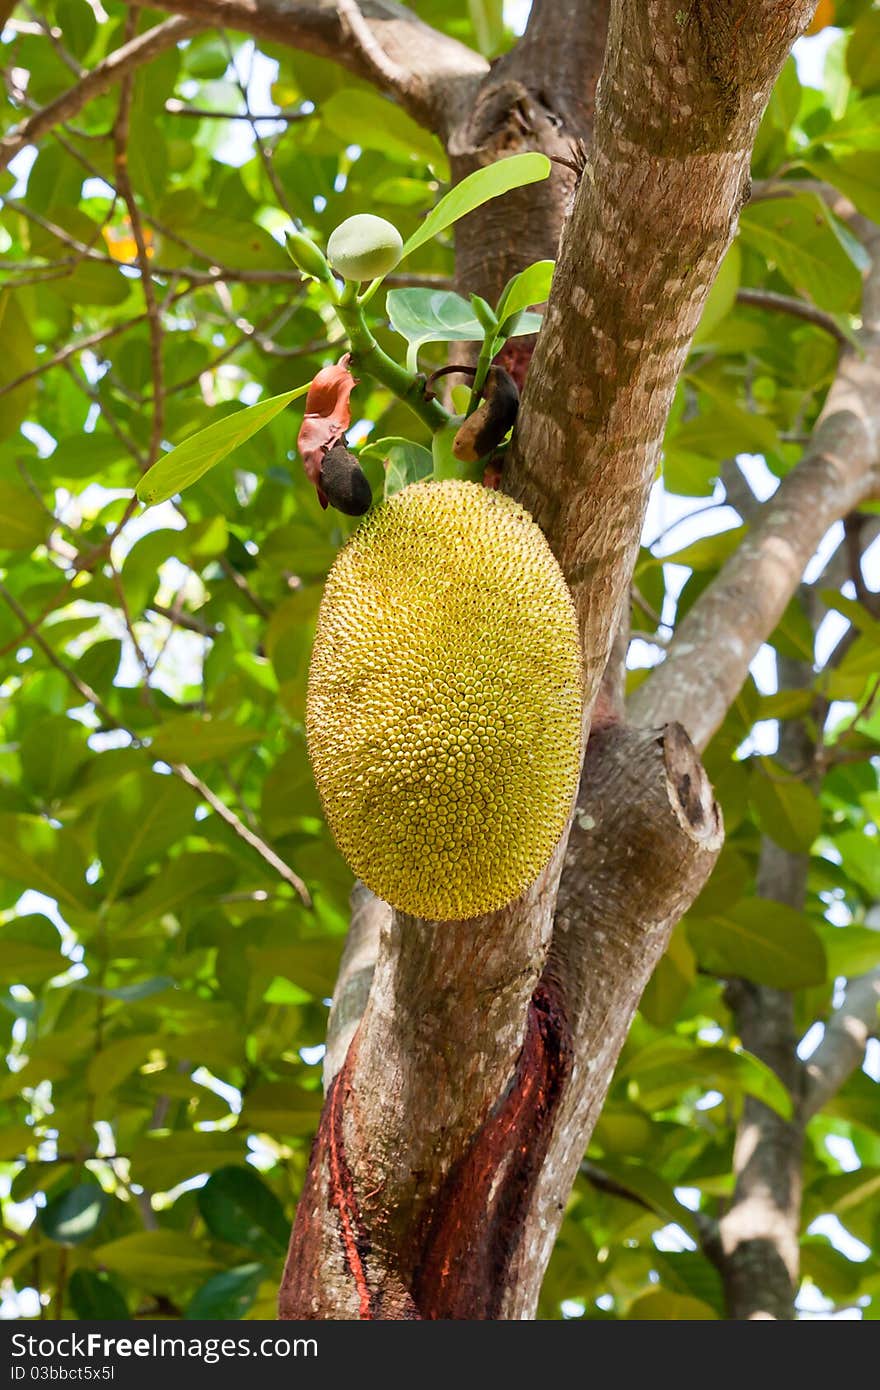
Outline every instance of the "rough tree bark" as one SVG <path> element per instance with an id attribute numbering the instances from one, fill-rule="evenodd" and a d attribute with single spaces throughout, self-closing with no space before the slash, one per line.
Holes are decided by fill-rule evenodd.
<path id="1" fill-rule="evenodd" d="M 677 851 L 676 893 L 647 905 L 636 874 L 626 888 L 627 899 L 637 906 L 616 947 L 597 963 L 606 998 L 616 998 L 621 1030 L 603 1065 L 592 1066 L 605 1022 L 575 969 L 599 934 L 588 907 L 569 928 L 570 952 L 560 943 L 543 975 L 566 839 L 534 889 L 509 909 L 464 927 L 393 918 L 380 936 L 376 973 L 364 1017 L 328 1098 L 293 1236 L 282 1292 L 282 1317 L 519 1317 L 532 1314 L 556 1225 L 544 1213 L 561 1211 L 596 1108 L 601 1100 L 644 982 L 623 943 L 644 938 L 660 956 L 674 921 L 700 887 L 720 843 L 720 825 L 690 742 L 669 732 L 657 744 L 664 752 L 665 818 L 677 820 L 687 842 Z M 578 606 L 584 641 L 588 710 L 595 698 L 630 580 L 649 487 L 675 382 L 747 189 L 751 142 L 773 81 L 809 7 L 768 5 L 738 10 L 734 27 L 700 13 L 683 26 L 661 5 L 613 7 L 587 177 L 581 179 L 563 242 L 547 318 L 527 381 L 507 487 L 535 514 L 562 564 Z M 631 752 L 621 744 L 608 762 L 609 783 L 621 791 Z M 646 833 L 633 816 L 613 849 L 631 865 L 630 843 Z M 614 901 L 614 854 L 603 838 L 606 851 L 604 901 Z M 641 80 L 653 98 L 635 115 L 629 94 Z M 598 1082 L 581 1094 L 582 1078 L 594 1071 Z M 567 1101 L 576 1116 L 557 1126 Z"/>
<path id="2" fill-rule="evenodd" d="M 798 1280 L 804 1124 L 801 1105 L 804 1075 L 798 1056 L 793 994 L 737 978 L 728 982 L 726 993 L 743 1045 L 775 1071 L 792 1096 L 792 1116 L 787 1119 L 754 1097 L 746 1097 L 737 1131 L 734 1153 L 735 1186 L 732 1201 L 720 1221 L 714 1257 L 722 1277 L 729 1316 L 741 1320 L 792 1320 Z M 805 905 L 809 855 L 790 852 L 763 836 L 755 890 L 759 897 L 772 899 L 800 912 Z M 815 782 L 816 740 L 802 719 L 781 724 L 777 761 L 794 776 Z M 778 658 L 781 688 L 809 688 L 813 671 L 802 662 Z"/>
<path id="3" fill-rule="evenodd" d="M 799 580 L 809 549 L 778 564 L 784 495 L 762 510 L 752 529 L 752 563 L 774 579 L 772 600 L 753 615 L 735 574 L 721 572 L 727 601 L 710 614 L 714 585 L 693 608 L 704 624 L 692 641 L 679 641 L 627 714 L 638 725 L 678 719 L 691 731 L 620 728 L 619 658 L 612 662 L 587 755 L 574 827 L 535 889 L 507 911 L 465 926 L 394 919 L 387 907 L 359 891 L 332 1017 L 326 1068 L 328 1096 L 293 1237 L 281 1301 L 282 1317 L 522 1317 L 531 1315 L 567 1194 L 640 993 L 675 921 L 702 885 L 720 845 L 720 824 L 698 757 Z M 589 706 L 596 694 L 627 594 L 647 494 L 672 393 L 708 290 L 748 192 L 749 154 L 758 121 L 784 56 L 812 10 L 808 0 L 667 5 L 536 0 L 526 35 L 508 57 L 491 66 L 387 0 L 337 6 L 327 0 L 174 0 L 164 8 L 198 19 L 228 24 L 329 57 L 379 85 L 446 141 L 455 178 L 504 154 L 538 147 L 556 158 L 552 180 L 490 205 L 458 228 L 457 273 L 461 285 L 491 298 L 522 264 L 555 254 L 560 229 L 568 217 L 547 319 L 528 377 L 507 487 L 533 511 L 563 565 L 577 602 L 584 639 Z M 876 386 L 855 374 L 831 411 L 836 421 L 789 489 L 821 531 L 876 487 L 876 444 L 868 439 Z M 715 646 L 728 635 L 729 675 L 720 694 L 714 678 Z M 837 475 L 839 427 L 855 464 Z M 604 53 L 604 73 L 594 107 L 595 78 Z M 861 995 L 852 1005 L 857 1019 L 868 1009 Z"/>
<path id="4" fill-rule="evenodd" d="M 0 162 L 161 49 L 204 24 L 223 24 L 333 60 L 380 88 L 445 141 L 454 178 L 520 149 L 540 149 L 554 159 L 551 179 L 487 205 L 457 229 L 457 276 L 462 287 L 494 299 L 511 273 L 561 250 L 544 329 L 535 347 L 509 359 L 526 387 L 504 487 L 531 509 L 560 560 L 576 601 L 585 652 L 586 715 L 595 714 L 572 824 L 536 885 L 506 910 L 464 925 L 406 919 L 358 888 L 331 1019 L 325 1070 L 327 1097 L 291 1242 L 281 1301 L 282 1317 L 530 1317 L 569 1190 L 645 983 L 679 918 L 705 883 L 721 844 L 723 827 L 699 758 L 800 580 L 804 565 L 827 527 L 880 489 L 880 272 L 868 280 L 859 355 L 847 349 L 811 446 L 770 502 L 751 517 L 748 537 L 680 624 L 665 661 L 623 710 L 622 689 L 629 584 L 672 393 L 707 294 L 747 196 L 750 150 L 764 106 L 789 48 L 810 17 L 813 0 L 696 0 L 681 8 L 661 0 L 535 0 L 525 36 L 494 65 L 388 0 L 165 0 L 177 18 L 130 42 L 0 141 Z M 799 1218 L 799 1162 L 802 1128 L 858 1063 L 876 1019 L 880 971 L 851 983 L 813 1059 L 799 1070 L 788 1000 L 778 992 L 731 984 L 742 1039 L 784 1078 L 797 1102 L 790 1125 L 749 1101 L 739 1135 L 736 1194 L 713 1242 L 734 1316 L 789 1317 Z M 802 868 L 766 846 L 758 890 L 794 903 L 803 891 Z"/>

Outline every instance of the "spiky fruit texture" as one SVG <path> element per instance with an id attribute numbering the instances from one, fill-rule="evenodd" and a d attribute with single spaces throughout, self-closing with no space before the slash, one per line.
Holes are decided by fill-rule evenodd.
<path id="1" fill-rule="evenodd" d="M 342 222 L 331 234 L 328 242 L 327 255 L 332 266 L 344 279 L 352 281 L 370 280 L 388 273 L 400 260 L 403 247 L 402 239 L 396 227 L 385 219 L 372 214 L 356 214 Z"/>
<path id="2" fill-rule="evenodd" d="M 313 768 L 329 825 L 352 870 L 378 895 L 403 912 L 434 920 L 463 920 L 500 908 L 518 896 L 545 867 L 568 818 L 578 781 L 582 698 L 581 657 L 573 603 L 560 570 L 538 526 L 524 509 L 505 495 L 460 480 L 411 484 L 372 512 L 341 552 L 328 577 L 311 662 L 307 703 L 307 736 Z"/>

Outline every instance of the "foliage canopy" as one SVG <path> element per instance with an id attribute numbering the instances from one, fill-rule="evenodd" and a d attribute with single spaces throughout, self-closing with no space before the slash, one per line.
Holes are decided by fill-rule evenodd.
<path id="1" fill-rule="evenodd" d="M 410 256 L 365 306 L 379 345 L 414 369 L 441 366 L 448 341 L 484 334 L 483 309 L 451 291 L 452 226 L 430 218 L 450 178 L 441 144 L 366 84 L 316 57 L 211 31 L 170 47 L 133 76 L 125 142 L 155 303 L 146 302 L 136 234 L 119 175 L 118 87 L 94 99 L 0 176 L 0 324 L 0 1005 L 10 1072 L 0 1086 L 0 1178 L 9 1197 L 2 1236 L 8 1309 L 34 1315 L 36 1288 L 54 1316 L 271 1316 L 290 1223 L 321 1105 L 320 1065 L 327 1012 L 347 922 L 351 878 L 321 818 L 303 737 L 305 680 L 323 576 L 356 522 L 320 506 L 295 454 L 296 400 L 185 488 L 173 477 L 152 509 L 131 503 L 137 481 L 165 447 L 303 386 L 342 346 L 320 287 L 291 265 L 282 237 L 295 220 L 320 244 L 343 218 L 371 210 L 399 227 Z M 880 966 L 880 619 L 858 571 L 817 560 L 708 751 L 706 764 L 724 809 L 728 840 L 713 878 L 676 934 L 643 999 L 544 1284 L 543 1317 L 721 1317 L 719 1276 L 696 1247 L 696 1207 L 712 1210 L 730 1193 L 735 1119 L 747 1094 L 786 1114 L 791 1100 L 777 1076 L 738 1045 L 723 987 L 729 975 L 794 991 L 800 1032 L 826 1017 L 842 981 Z M 859 313 L 864 250 L 809 179 L 822 180 L 880 223 L 880 11 L 844 0 L 818 85 L 804 85 L 791 58 L 775 90 L 754 152 L 754 195 L 710 297 L 670 418 L 657 506 L 669 518 L 705 513 L 675 537 L 653 530 L 638 562 L 633 597 L 632 685 L 739 541 L 749 513 L 730 483 L 733 458 L 766 493 L 797 461 Z M 803 1307 L 877 1309 L 880 1124 L 869 1059 L 807 1128 Z M 102 26 L 86 0 L 43 0 L 4 33 L 4 65 L 14 84 L 4 129 L 71 86 L 70 62 L 88 69 L 122 42 L 128 8 L 108 1 Z M 428 428 L 366 376 L 354 396 L 354 442 L 376 493 L 395 490 L 430 467 Z M 761 836 L 811 861 L 803 912 L 753 896 Z M 494 56 L 510 41 L 497 4 L 415 5 L 430 22 Z M 807 776 L 774 759 L 776 721 L 811 720 L 819 753 Z M 517 317 L 547 294 L 548 265 L 511 291 L 499 317 L 508 333 L 537 326 Z"/>

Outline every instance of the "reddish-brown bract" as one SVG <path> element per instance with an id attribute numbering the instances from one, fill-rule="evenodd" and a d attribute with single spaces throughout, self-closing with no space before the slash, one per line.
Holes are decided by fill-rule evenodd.
<path id="1" fill-rule="evenodd" d="M 345 433 L 351 422 L 350 395 L 357 383 L 349 369 L 350 354 L 345 354 L 337 363 L 321 369 L 312 380 L 306 399 L 305 414 L 298 434 L 297 445 L 307 477 L 315 485 L 322 508 L 327 508 L 328 498 L 321 485 L 321 472 L 325 455 L 337 443 L 344 440 Z"/>

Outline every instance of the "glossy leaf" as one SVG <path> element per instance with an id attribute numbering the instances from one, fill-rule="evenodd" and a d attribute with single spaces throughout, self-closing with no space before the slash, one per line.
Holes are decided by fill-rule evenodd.
<path id="1" fill-rule="evenodd" d="M 97 1230 L 105 1213 L 109 1200 L 106 1193 L 96 1183 L 84 1183 L 70 1189 L 52 1200 L 41 1210 L 39 1217 L 41 1228 L 52 1241 L 67 1245 L 77 1245 L 93 1236 Z"/>
<path id="2" fill-rule="evenodd" d="M 484 203 L 519 187 L 545 179 L 550 173 L 550 162 L 544 154 L 525 153 L 511 156 L 469 174 L 439 200 L 436 206 L 404 244 L 402 259 Z"/>
<path id="3" fill-rule="evenodd" d="M 266 1253 L 282 1254 L 286 1251 L 289 1237 L 289 1224 L 279 1201 L 255 1170 L 246 1166 L 228 1166 L 215 1171 L 198 1194 L 199 1210 L 211 1233 L 218 1239 Z"/>
<path id="4" fill-rule="evenodd" d="M 703 968 L 721 976 L 741 976 L 752 981 L 782 989 L 793 989 L 820 983 L 825 979 L 827 966 L 821 941 L 805 916 L 786 905 L 767 899 L 745 899 L 729 909 L 705 920 L 691 918 L 688 923 L 688 937 Z"/>
<path id="5" fill-rule="evenodd" d="M 149 506 L 155 505 L 186 489 L 266 426 L 280 412 L 295 400 L 305 395 L 308 389 L 307 384 L 214 421 L 163 456 L 140 480 L 136 489 L 138 498 Z"/>
<path id="6" fill-rule="evenodd" d="M 243 1318 L 252 1306 L 260 1284 L 266 1276 L 266 1271 L 260 1263 L 251 1263 L 235 1267 L 214 1276 L 199 1288 L 187 1306 L 183 1316 L 190 1320 L 233 1320 Z"/>

